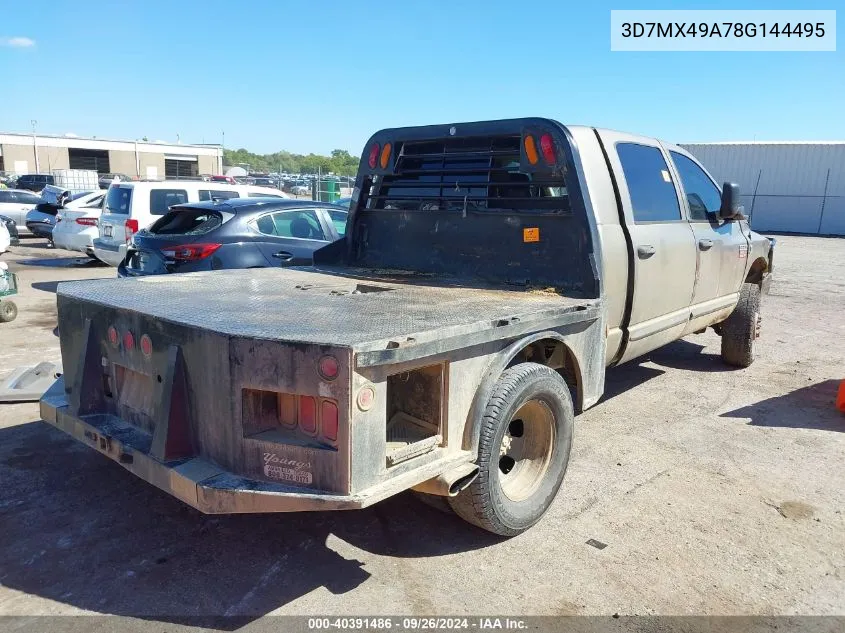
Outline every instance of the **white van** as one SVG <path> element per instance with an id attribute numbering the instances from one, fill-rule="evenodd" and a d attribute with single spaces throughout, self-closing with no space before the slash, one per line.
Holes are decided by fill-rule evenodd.
<path id="1" fill-rule="evenodd" d="M 93 241 L 94 256 L 115 268 L 123 261 L 129 241 L 136 232 L 149 226 L 168 211 L 170 207 L 177 204 L 242 197 L 263 197 L 286 198 L 290 197 L 279 190 L 265 187 L 196 181 L 161 181 L 115 182 L 109 187 L 98 225 L 99 237 Z"/>

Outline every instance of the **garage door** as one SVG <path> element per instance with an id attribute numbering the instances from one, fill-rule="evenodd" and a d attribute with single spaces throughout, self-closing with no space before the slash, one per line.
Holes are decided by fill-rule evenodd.
<path id="1" fill-rule="evenodd" d="M 94 170 L 101 174 L 110 173 L 109 153 L 105 150 L 92 150 L 68 148 L 70 170 L 71 169 Z"/>
<path id="2" fill-rule="evenodd" d="M 165 155 L 165 175 L 167 179 L 188 178 L 198 177 L 198 162 L 196 156 L 183 156 Z"/>

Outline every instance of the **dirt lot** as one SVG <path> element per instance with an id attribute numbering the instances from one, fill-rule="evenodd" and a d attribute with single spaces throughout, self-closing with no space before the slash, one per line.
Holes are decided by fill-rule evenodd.
<path id="1" fill-rule="evenodd" d="M 758 360 L 749 370 L 730 370 L 718 361 L 719 339 L 713 332 L 691 337 L 608 373 L 606 399 L 577 419 L 574 452 L 564 488 L 544 521 L 522 536 L 503 541 L 423 505 L 407 493 L 360 512 L 220 517 L 202 516 L 40 421 L 36 404 L 0 406 L 0 614 L 133 614 L 164 623 L 192 615 L 335 614 L 845 614 L 845 417 L 833 408 L 836 384 L 845 377 L 845 239 L 781 237 L 777 248 L 775 282 L 764 302 L 763 331 Z M 110 276 L 114 272 L 45 248 L 43 242 L 27 241 L 2 258 L 18 270 L 23 287 L 18 321 L 0 326 L 0 371 L 59 357 L 53 292 L 57 280 Z M 591 538 L 608 546 L 601 550 L 587 543 Z"/>

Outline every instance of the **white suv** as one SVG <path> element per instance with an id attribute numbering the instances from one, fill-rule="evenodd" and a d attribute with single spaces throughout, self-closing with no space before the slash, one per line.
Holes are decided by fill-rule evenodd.
<path id="1" fill-rule="evenodd" d="M 118 267 L 125 257 L 128 243 L 136 232 L 149 226 L 176 204 L 242 197 L 262 197 L 289 198 L 285 193 L 273 188 L 197 181 L 164 181 L 115 182 L 109 187 L 98 226 L 100 236 L 93 241 L 94 256 L 113 267 Z"/>

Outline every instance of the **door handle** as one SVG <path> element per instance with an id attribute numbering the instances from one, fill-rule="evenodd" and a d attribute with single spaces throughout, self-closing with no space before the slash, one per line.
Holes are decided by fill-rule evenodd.
<path id="1" fill-rule="evenodd" d="M 703 251 L 708 250 L 712 248 L 714 244 L 713 240 L 709 239 L 700 239 L 698 242 L 699 249 Z"/>
<path id="2" fill-rule="evenodd" d="M 293 255 L 291 253 L 284 251 L 280 251 L 271 255 L 275 258 L 281 259 L 284 261 L 289 261 L 293 259 Z"/>
<path id="3" fill-rule="evenodd" d="M 647 259 L 655 254 L 655 250 L 654 246 L 645 244 L 647 245 L 641 245 L 637 247 L 637 251 L 639 258 L 643 259 Z"/>

